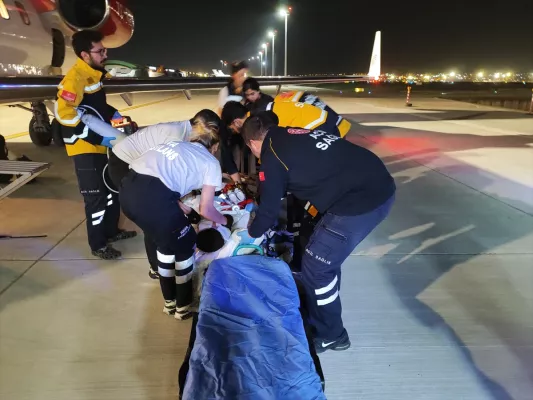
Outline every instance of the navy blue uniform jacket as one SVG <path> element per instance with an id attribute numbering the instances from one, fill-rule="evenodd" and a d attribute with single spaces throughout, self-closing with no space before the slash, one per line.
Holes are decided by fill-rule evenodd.
<path id="1" fill-rule="evenodd" d="M 265 138 L 261 150 L 261 170 L 259 174 L 261 198 L 261 202 L 255 218 L 249 228 L 249 234 L 253 237 L 259 237 L 270 228 L 277 223 L 281 202 L 287 191 L 293 193 L 297 198 L 308 202 L 322 214 L 328 212 L 338 215 L 354 216 L 370 212 L 382 204 L 394 194 L 396 187 L 393 179 L 380 158 L 370 151 L 328 132 L 318 129 L 311 131 L 306 129 L 271 127 Z"/>

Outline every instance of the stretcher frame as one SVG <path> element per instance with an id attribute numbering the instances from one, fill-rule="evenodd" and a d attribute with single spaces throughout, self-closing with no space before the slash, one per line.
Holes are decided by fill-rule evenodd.
<path id="1" fill-rule="evenodd" d="M 51 167 L 51 163 L 47 163 L 27 161 L 22 161 L 0 160 L 0 174 L 15 175 L 16 177 L 12 182 L 0 189 L 0 201 L 32 180 Z"/>

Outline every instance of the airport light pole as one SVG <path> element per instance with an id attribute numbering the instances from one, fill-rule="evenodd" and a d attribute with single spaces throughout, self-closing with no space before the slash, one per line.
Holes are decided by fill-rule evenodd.
<path id="1" fill-rule="evenodd" d="M 264 76 L 262 75 L 263 73 L 263 53 L 262 51 L 258 51 L 260 52 L 258 53 L 260 57 L 260 76 Z"/>
<path id="2" fill-rule="evenodd" d="M 268 43 L 263 43 L 262 46 L 264 48 L 265 54 L 265 59 L 263 63 L 264 67 L 265 65 L 264 71 L 265 69 L 265 75 L 266 77 L 268 73 L 267 71 L 268 53 Z"/>
<path id="3" fill-rule="evenodd" d="M 271 58 L 272 68 L 272 76 L 275 76 L 275 41 L 276 31 L 271 31 L 267 34 L 272 38 L 272 54 Z"/>
<path id="4" fill-rule="evenodd" d="M 288 9 L 280 9 L 279 13 L 280 15 L 281 16 L 285 18 L 285 52 L 284 71 L 284 75 L 287 76 L 287 60 L 288 56 L 287 52 L 288 52 L 287 48 L 288 28 L 287 30 L 288 22 L 288 17 L 292 8 L 288 6 Z"/>

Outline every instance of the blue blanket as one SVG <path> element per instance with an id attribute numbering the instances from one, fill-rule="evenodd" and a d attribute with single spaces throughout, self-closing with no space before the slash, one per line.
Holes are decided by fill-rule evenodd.
<path id="1" fill-rule="evenodd" d="M 299 299 L 296 286 L 289 268 L 283 261 L 255 255 L 219 259 L 212 262 L 204 279 L 195 342 L 192 352 L 183 396 L 183 400 L 202 399 L 218 399 L 263 400 L 292 399 L 321 400 L 326 398 L 322 390 L 320 380 L 308 349 L 308 345 L 299 309 Z"/>

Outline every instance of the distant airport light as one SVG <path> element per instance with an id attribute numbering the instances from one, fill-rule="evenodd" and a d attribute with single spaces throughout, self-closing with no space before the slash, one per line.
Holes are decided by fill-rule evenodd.
<path id="1" fill-rule="evenodd" d="M 499 73 L 495 73 L 494 77 L 498 79 L 498 77 L 499 79 L 501 74 Z"/>
<path id="2" fill-rule="evenodd" d="M 269 31 L 268 34 L 269 37 L 274 37 L 275 36 L 275 32 L 273 31 Z"/>
<path id="3" fill-rule="evenodd" d="M 477 75 L 478 78 L 483 78 L 484 75 L 483 72 L 479 72 Z"/>
<path id="4" fill-rule="evenodd" d="M 453 70 L 450 74 L 451 77 L 455 77 L 456 75 L 456 74 Z"/>
<path id="5" fill-rule="evenodd" d="M 509 71 L 507 74 L 507 77 L 510 77 L 512 75 Z"/>

